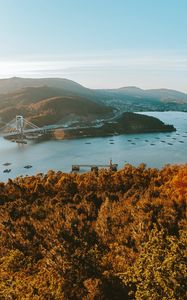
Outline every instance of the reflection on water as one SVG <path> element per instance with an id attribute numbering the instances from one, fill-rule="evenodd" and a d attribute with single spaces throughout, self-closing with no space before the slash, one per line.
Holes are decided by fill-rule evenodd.
<path id="1" fill-rule="evenodd" d="M 136 134 L 115 136 L 115 137 L 90 138 L 67 140 L 46 141 L 38 144 L 31 143 L 26 145 L 18 145 L 0 138 L 0 181 L 6 181 L 7 179 L 22 175 L 44 172 L 50 169 L 59 170 L 70 173 L 72 164 L 107 164 L 112 157 L 114 163 L 118 163 L 120 168 L 126 163 L 137 165 L 143 162 L 152 167 L 161 167 L 166 164 L 171 163 L 183 163 L 187 162 L 187 113 L 177 112 L 150 112 L 145 114 L 157 117 L 166 123 L 172 124 L 176 127 L 177 131 L 170 134 L 165 133 Z M 3 163 L 11 163 L 7 169 L 11 169 L 11 173 L 2 173 L 6 168 Z M 27 169 L 23 167 L 30 164 L 32 168 Z"/>

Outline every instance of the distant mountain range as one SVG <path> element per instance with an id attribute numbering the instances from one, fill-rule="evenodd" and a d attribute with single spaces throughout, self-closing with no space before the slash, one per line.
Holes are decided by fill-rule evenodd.
<path id="1" fill-rule="evenodd" d="M 56 122 L 61 122 L 61 120 L 71 118 L 71 119 L 80 117 L 89 121 L 95 118 L 101 118 L 105 116 L 111 115 L 113 110 L 117 109 L 121 111 L 146 111 L 161 110 L 159 111 L 170 110 L 187 111 L 187 94 L 178 91 L 167 89 L 154 89 L 144 90 L 137 87 L 124 87 L 117 89 L 90 89 L 68 79 L 52 78 L 33 79 L 13 77 L 8 79 L 0 79 L 0 117 L 4 122 L 8 121 L 18 113 L 30 118 L 40 125 L 44 123 L 50 124 L 56 120 Z"/>
<path id="2" fill-rule="evenodd" d="M 144 90 L 137 87 L 136 86 L 124 87 L 116 89 L 90 89 L 83 86 L 73 81 L 67 79 L 61 78 L 41 78 L 37 79 L 25 78 L 14 77 L 7 79 L 0 79 L 0 94 L 5 93 L 9 93 L 14 92 L 18 90 L 30 87 L 40 87 L 47 86 L 59 90 L 63 90 L 64 93 L 69 93 L 79 95 L 89 95 L 93 97 L 97 97 L 97 95 L 108 94 L 109 96 L 116 94 L 126 96 L 131 96 L 137 98 L 148 98 L 148 99 L 152 98 L 153 100 L 168 101 L 182 102 L 187 103 L 187 94 L 175 90 L 167 89 L 152 89 Z"/>

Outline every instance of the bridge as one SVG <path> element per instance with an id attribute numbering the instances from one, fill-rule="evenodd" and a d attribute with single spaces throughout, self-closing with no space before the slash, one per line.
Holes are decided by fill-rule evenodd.
<path id="1" fill-rule="evenodd" d="M 37 138 L 42 135 L 43 135 L 45 131 L 46 131 L 44 127 L 39 127 L 25 119 L 23 116 L 19 115 L 18 116 L 6 124 L 1 128 L 0 127 L 0 131 L 4 138 L 6 138 L 18 143 L 26 144 L 27 143 L 27 139 L 33 139 Z"/>

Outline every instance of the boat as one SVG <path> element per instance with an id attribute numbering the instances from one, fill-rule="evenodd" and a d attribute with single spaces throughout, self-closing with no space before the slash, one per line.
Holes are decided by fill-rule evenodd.
<path id="1" fill-rule="evenodd" d="M 11 165 L 11 163 L 7 162 L 2 165 L 7 166 Z"/>
<path id="2" fill-rule="evenodd" d="M 26 169 L 32 168 L 32 165 L 27 165 L 23 167 Z"/>
<path id="3" fill-rule="evenodd" d="M 6 169 L 2 172 L 7 173 L 11 172 L 11 169 Z"/>

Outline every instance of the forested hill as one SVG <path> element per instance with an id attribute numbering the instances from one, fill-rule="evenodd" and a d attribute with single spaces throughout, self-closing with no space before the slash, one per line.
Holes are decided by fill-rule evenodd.
<path id="1" fill-rule="evenodd" d="M 39 126 L 62 123 L 68 121 L 75 121 L 80 120 L 89 122 L 96 119 L 101 119 L 105 117 L 113 115 L 113 110 L 112 108 L 101 103 L 96 102 L 81 96 L 76 95 L 57 88 L 52 88 L 45 86 L 41 87 L 35 87 L 25 88 L 12 93 L 4 94 L 0 95 L 0 120 L 6 123 L 14 119 L 16 115 L 22 114 L 25 118 Z"/>
<path id="2" fill-rule="evenodd" d="M 113 89 L 91 89 L 87 88 L 80 84 L 71 80 L 64 78 L 27 78 L 14 77 L 6 79 L 0 79 L 0 94 L 14 93 L 22 89 L 34 87 L 44 87 L 44 86 L 59 90 L 66 92 L 72 93 L 76 95 L 96 97 L 100 95 L 111 97 L 109 96 L 123 96 L 142 99 L 146 99 L 159 100 L 164 102 L 170 102 L 174 101 L 175 102 L 182 103 L 187 102 L 187 94 L 182 92 L 170 89 L 163 88 L 157 89 L 149 89 L 145 90 L 134 86 L 130 86 Z"/>
<path id="3" fill-rule="evenodd" d="M 62 97 L 66 96 L 83 97 L 89 100 L 95 101 L 124 111 L 149 111 L 151 110 L 166 111 L 170 110 L 175 111 L 187 111 L 187 94 L 177 91 L 165 88 L 159 89 L 152 89 L 146 90 L 136 87 L 125 87 L 114 89 L 89 89 L 71 80 L 63 78 L 26 78 L 12 77 L 14 78 L 0 79 L 0 107 L 5 98 L 9 98 L 11 103 L 11 98 L 15 98 L 18 100 L 24 95 L 24 100 L 27 104 L 31 100 L 35 101 L 36 96 L 32 95 L 39 89 L 41 93 L 40 88 L 49 88 L 50 97 L 60 96 Z M 47 99 L 46 90 L 44 89 L 40 99 Z M 36 91 L 33 91 L 35 87 Z"/>
<path id="4" fill-rule="evenodd" d="M 46 175 L 40 174 L 8 181 L 7 183 L 0 183 L 0 299 L 54 299 L 58 300 L 95 299 L 111 300 L 132 299 L 163 299 L 184 300 L 186 291 L 186 275 L 185 271 L 186 257 L 186 240 L 185 236 L 186 220 L 187 182 L 187 165 L 175 166 L 167 166 L 160 170 L 147 167 L 143 164 L 136 168 L 128 164 L 122 170 L 115 172 L 104 170 L 82 174 L 66 174 L 59 172 L 49 171 Z"/>

